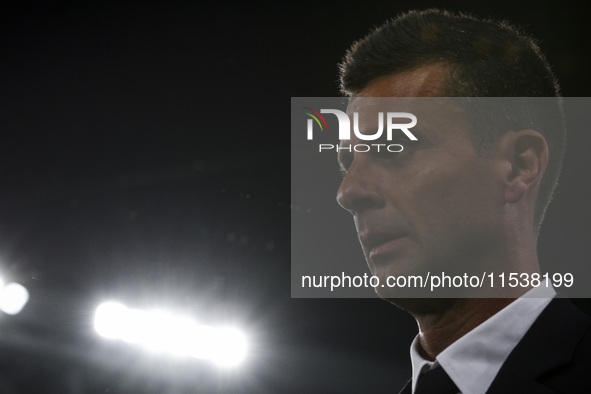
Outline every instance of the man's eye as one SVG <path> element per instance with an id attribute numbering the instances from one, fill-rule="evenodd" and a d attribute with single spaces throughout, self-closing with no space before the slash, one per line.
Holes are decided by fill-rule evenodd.
<path id="1" fill-rule="evenodd" d="M 381 158 L 397 158 L 403 153 L 405 148 L 399 144 L 392 144 L 390 145 L 377 148 L 372 152 L 374 156 Z"/>

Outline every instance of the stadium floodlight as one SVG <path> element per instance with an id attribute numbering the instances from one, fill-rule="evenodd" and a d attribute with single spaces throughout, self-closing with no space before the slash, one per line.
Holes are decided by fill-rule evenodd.
<path id="1" fill-rule="evenodd" d="M 12 282 L 5 285 L 4 286 L 0 280 L 0 310 L 5 313 L 11 315 L 15 315 L 21 312 L 21 311 L 29 300 L 29 293 L 25 287 L 17 283 Z"/>
<path id="2" fill-rule="evenodd" d="M 177 315 L 161 310 L 148 311 L 131 308 L 116 302 L 107 302 L 98 306 L 95 313 L 94 326 L 97 333 L 104 338 L 121 340 L 128 343 L 137 345 L 154 352 L 204 359 L 209 360 L 219 365 L 229 366 L 238 364 L 244 359 L 247 349 L 246 338 L 239 330 L 232 328 L 219 328 L 199 324 L 189 317 Z"/>

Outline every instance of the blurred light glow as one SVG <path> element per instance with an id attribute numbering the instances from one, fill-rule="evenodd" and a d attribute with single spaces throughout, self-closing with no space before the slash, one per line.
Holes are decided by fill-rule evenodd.
<path id="1" fill-rule="evenodd" d="M 0 287 L 0 310 L 6 314 L 15 315 L 21 312 L 21 311 L 29 300 L 29 294 L 26 288 L 18 283 L 13 282 L 6 285 Z M 1 280 L 0 283 L 1 286 Z"/>
<path id="2" fill-rule="evenodd" d="M 191 357 L 209 360 L 219 365 L 228 366 L 239 364 L 245 357 L 247 350 L 247 342 L 245 336 L 238 330 L 234 328 L 218 328 L 199 324 L 189 317 L 177 315 L 161 310 L 146 311 L 127 307 L 119 303 L 113 302 L 107 302 L 98 306 L 95 313 L 94 326 L 97 333 L 101 336 L 108 339 L 117 339 L 131 344 L 135 344 L 151 351 L 179 356 Z"/>
<path id="3" fill-rule="evenodd" d="M 246 354 L 246 339 L 241 332 L 233 328 L 222 328 L 224 329 L 219 329 L 215 335 L 215 344 L 216 350 L 212 357 L 212 361 L 219 365 L 235 365 L 242 362 Z"/>
<path id="4" fill-rule="evenodd" d="M 121 337 L 121 332 L 120 323 L 121 319 L 125 317 L 126 311 L 126 307 L 122 304 L 111 302 L 100 304 L 100 306 L 95 311 L 94 327 L 98 334 L 105 338 L 113 339 Z"/>

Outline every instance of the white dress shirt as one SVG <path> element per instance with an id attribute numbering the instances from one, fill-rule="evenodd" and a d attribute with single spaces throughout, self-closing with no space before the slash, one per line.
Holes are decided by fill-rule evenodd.
<path id="1" fill-rule="evenodd" d="M 417 350 L 419 339 L 418 334 L 412 343 L 410 353 L 412 365 L 412 391 L 414 394 L 418 377 L 433 368 L 441 365 L 462 393 L 479 394 L 484 394 L 489 387 L 509 355 L 544 309 L 556 294 L 553 288 L 539 287 L 533 288 L 443 350 L 437 357 L 435 362 L 425 360 Z"/>

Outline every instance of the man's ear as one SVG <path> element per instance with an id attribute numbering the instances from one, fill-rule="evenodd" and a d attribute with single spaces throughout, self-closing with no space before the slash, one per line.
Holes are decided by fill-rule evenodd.
<path id="1" fill-rule="evenodd" d="M 538 185 L 547 166 L 549 155 L 549 149 L 545 138 L 538 132 L 534 130 L 528 129 L 515 132 L 508 132 L 502 138 L 502 146 L 510 163 L 510 171 L 507 175 L 505 181 L 505 200 L 509 203 L 514 203 L 518 201 L 530 190 Z"/>

